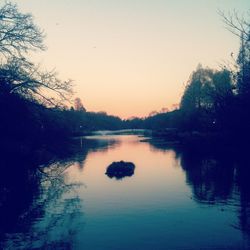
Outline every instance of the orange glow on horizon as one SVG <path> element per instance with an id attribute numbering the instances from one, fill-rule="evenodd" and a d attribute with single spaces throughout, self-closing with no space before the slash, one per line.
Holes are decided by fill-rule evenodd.
<path id="1" fill-rule="evenodd" d="M 225 61 L 229 61 L 232 52 L 237 55 L 239 47 L 239 39 L 227 31 L 217 13 L 218 8 L 227 11 L 236 9 L 240 14 L 250 8 L 249 0 L 232 1 L 234 0 L 189 1 L 183 0 L 169 1 L 155 0 L 157 1 L 140 0 L 114 1 L 110 0 L 104 1 L 97 0 L 87 1 L 78 0 L 71 2 L 64 0 L 23 1 L 17 0 L 18 7 L 24 12 L 29 12 L 34 15 L 36 24 L 47 32 L 45 43 L 49 49 L 44 53 L 36 53 L 33 59 L 49 69 L 57 68 L 61 79 L 74 79 L 76 96 L 81 98 L 83 104 L 88 111 L 103 111 L 122 118 L 128 118 L 133 116 L 142 117 L 148 116 L 151 111 L 159 111 L 163 108 L 170 108 L 174 104 L 179 103 L 186 83 L 190 75 L 199 63 L 205 66 L 216 68 Z"/>

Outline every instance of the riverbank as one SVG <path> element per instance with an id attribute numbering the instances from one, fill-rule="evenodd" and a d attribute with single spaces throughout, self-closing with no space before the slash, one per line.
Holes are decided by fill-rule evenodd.
<path id="1" fill-rule="evenodd" d="M 163 130 L 153 130 L 150 136 L 143 140 L 150 142 L 154 144 L 164 145 L 169 147 L 180 148 L 185 148 L 189 149 L 198 153 L 204 151 L 208 152 L 219 151 L 219 152 L 224 151 L 234 152 L 237 151 L 243 151 L 247 150 L 249 145 L 250 137 L 247 132 L 244 136 L 241 132 L 237 134 L 230 132 L 209 132 L 187 131 L 180 131 L 176 129 L 167 129 Z"/>

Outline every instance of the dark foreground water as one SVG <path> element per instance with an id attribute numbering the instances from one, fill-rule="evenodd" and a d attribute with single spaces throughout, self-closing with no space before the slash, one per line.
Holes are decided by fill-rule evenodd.
<path id="1" fill-rule="evenodd" d="M 250 246 L 250 176 L 246 168 L 250 168 L 247 152 L 241 155 L 227 154 L 204 154 L 195 152 L 191 149 L 171 149 L 161 143 L 140 141 L 144 138 L 134 135 L 104 135 L 90 137 L 82 142 L 83 149 L 77 154 L 66 160 L 59 161 L 43 167 L 37 172 L 19 170 L 25 167 L 21 161 L 19 167 L 15 166 L 16 170 L 9 174 L 13 176 L 11 185 L 4 177 L 0 187 L 0 243 L 0 248 L 5 249 L 134 249 L 246 249 Z M 110 178 L 105 174 L 107 166 L 113 162 L 122 160 L 133 162 L 136 166 L 134 175 L 120 179 Z"/>

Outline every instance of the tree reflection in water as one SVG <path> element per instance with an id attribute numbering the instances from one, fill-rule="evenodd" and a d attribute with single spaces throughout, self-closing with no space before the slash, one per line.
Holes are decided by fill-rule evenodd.
<path id="1" fill-rule="evenodd" d="M 81 205 L 81 201 L 78 196 L 76 191 L 79 184 L 67 184 L 65 177 L 64 170 L 73 162 L 69 162 L 62 164 L 61 162 L 50 165 L 48 168 L 39 169 L 31 178 L 39 180 L 40 184 L 38 192 L 33 194 L 33 199 L 25 206 L 28 208 L 25 212 L 18 214 L 16 224 L 14 229 L 12 228 L 5 236 L 6 239 L 3 248 L 10 249 L 32 249 L 36 248 L 41 249 L 69 249 L 72 245 L 72 238 L 77 230 L 77 226 L 82 226 L 84 223 Z M 8 211 L 1 211 L 8 214 Z M 20 242 L 22 242 L 23 246 L 20 246 Z M 14 245 L 16 241 L 18 245 Z"/>
<path id="2" fill-rule="evenodd" d="M 72 183 L 68 178 L 66 169 L 73 164 L 82 170 L 87 154 L 92 151 L 106 151 L 120 142 L 109 140 L 97 140 L 83 141 L 84 147 L 66 159 L 58 160 L 37 168 L 31 161 L 11 156 L 4 156 L 0 157 L 1 170 L 0 181 L 0 243 L 0 249 L 69 249 L 73 248 L 79 233 L 85 225 L 85 218 L 82 207 L 83 202 L 78 195 L 78 188 L 84 183 Z M 237 214 L 236 221 L 232 226 L 243 232 L 246 238 L 250 240 L 250 162 L 247 152 L 212 152 L 206 153 L 202 150 L 198 151 L 184 148 L 174 148 L 169 145 L 151 141 L 152 150 L 174 151 L 176 156 L 176 166 L 181 166 L 185 172 L 186 180 L 192 191 L 192 199 L 202 206 L 214 206 L 222 211 L 230 209 L 230 214 Z"/>
<path id="3" fill-rule="evenodd" d="M 149 142 L 153 148 L 160 150 L 175 150 L 177 160 L 179 159 L 181 167 L 182 167 L 186 174 L 186 182 L 192 189 L 193 196 L 192 199 L 201 204 L 221 207 L 220 208 L 222 212 L 225 209 L 230 209 L 236 213 L 238 213 L 238 222 L 234 225 L 230 225 L 240 230 L 250 239 L 250 159 L 247 152 L 245 150 L 241 151 L 237 150 L 229 152 L 214 152 L 210 148 L 209 152 L 201 148 L 197 149 L 176 147 L 172 147 L 168 144 L 152 140 Z"/>
<path id="4" fill-rule="evenodd" d="M 65 159 L 57 160 L 52 163 L 37 167 L 32 160 L 28 159 L 14 158 L 10 156 L 2 157 L 0 159 L 2 170 L 0 177 L 0 249 L 69 249 L 74 248 L 75 237 L 78 229 L 84 227 L 85 221 L 82 206 L 83 202 L 78 195 L 78 188 L 85 183 L 72 183 L 67 180 L 67 173 L 66 169 L 73 164 L 75 164 L 82 168 L 88 152 L 98 150 L 106 150 L 114 144 L 114 141 L 83 140 L 84 147 L 79 147 L 77 151 Z"/>
<path id="5" fill-rule="evenodd" d="M 238 164 L 237 168 L 236 177 L 237 193 L 239 197 L 239 201 L 240 205 L 238 209 L 239 211 L 239 225 L 235 225 L 237 226 L 244 232 L 248 234 L 249 237 L 250 235 L 250 180 L 250 160 L 248 154 L 244 154 L 244 155 L 238 158 Z"/>
<path id="6" fill-rule="evenodd" d="M 193 191 L 194 197 L 197 201 L 211 204 L 218 203 L 226 203 L 231 196 L 232 195 L 234 179 L 234 164 L 232 160 L 227 157 L 220 156 L 219 158 L 215 156 L 208 155 L 202 154 L 198 154 L 194 152 L 186 151 L 188 152 L 183 151 L 180 157 L 181 166 L 186 172 L 187 183 L 191 185 Z"/>

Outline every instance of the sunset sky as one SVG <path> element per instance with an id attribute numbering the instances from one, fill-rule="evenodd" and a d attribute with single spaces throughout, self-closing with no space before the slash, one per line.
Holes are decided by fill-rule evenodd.
<path id="1" fill-rule="evenodd" d="M 125 118 L 135 116 L 144 117 L 154 110 L 158 111 L 164 107 L 169 107 L 179 102 L 189 76 L 199 63 L 205 66 L 218 68 L 220 64 L 231 60 L 230 53 L 237 54 L 239 46 L 239 39 L 226 30 L 221 18 L 217 13 L 218 9 L 226 12 L 236 10 L 241 14 L 250 9 L 250 0 L 244 0 L 92 0 L 18 0 L 16 2 L 22 12 L 31 12 L 35 18 L 35 23 L 45 31 L 46 35 L 45 43 L 49 49 L 36 55 L 34 60 L 41 63 L 48 69 L 55 68 L 59 73 L 61 79 L 74 79 L 76 95 L 81 98 L 85 108 L 89 111 L 102 111 Z"/>

